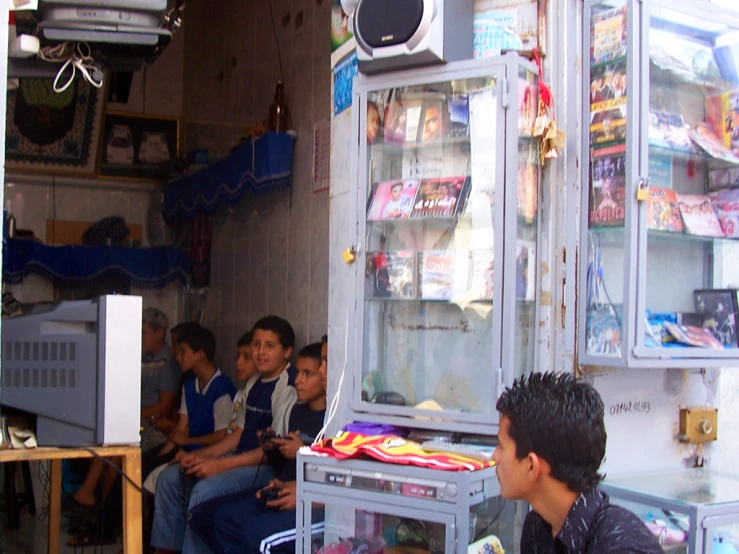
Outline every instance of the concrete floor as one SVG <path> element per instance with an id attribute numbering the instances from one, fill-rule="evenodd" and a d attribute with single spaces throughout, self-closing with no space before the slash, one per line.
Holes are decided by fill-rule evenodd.
<path id="1" fill-rule="evenodd" d="M 45 554 L 47 550 L 47 531 L 48 527 L 47 520 L 39 521 L 37 516 L 31 516 L 25 508 L 21 511 L 21 528 L 16 531 L 7 530 L 4 515 L 3 517 L 2 540 L 2 554 Z M 122 549 L 121 544 L 99 547 L 91 546 L 76 549 L 66 546 L 67 538 L 65 520 L 62 518 L 62 531 L 60 539 L 60 554 L 115 554 Z"/>

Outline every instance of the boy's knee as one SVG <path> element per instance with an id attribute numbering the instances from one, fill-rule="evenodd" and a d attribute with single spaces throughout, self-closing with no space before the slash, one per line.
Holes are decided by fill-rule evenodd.
<path id="1" fill-rule="evenodd" d="M 181 490 L 182 486 L 180 481 L 181 481 L 179 470 L 179 466 L 171 466 L 167 468 L 158 476 L 156 486 L 156 495 L 165 494 L 169 495 L 171 492 Z"/>

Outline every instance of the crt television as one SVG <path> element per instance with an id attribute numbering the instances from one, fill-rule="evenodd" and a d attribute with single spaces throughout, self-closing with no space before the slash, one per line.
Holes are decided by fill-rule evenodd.
<path id="1" fill-rule="evenodd" d="M 142 300 L 137 296 L 111 295 L 88 300 L 66 301 L 49 305 L 18 317 L 3 320 L 0 329 L 2 345 L 0 404 L 37 415 L 36 437 L 39 446 L 77 446 L 138 444 L 140 440 L 140 403 Z"/>

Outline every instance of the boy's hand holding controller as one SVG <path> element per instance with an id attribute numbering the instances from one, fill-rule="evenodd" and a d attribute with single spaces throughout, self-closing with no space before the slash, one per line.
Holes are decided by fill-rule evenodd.
<path id="1" fill-rule="evenodd" d="M 275 439 L 282 439 L 282 437 L 276 434 L 274 430 L 268 427 L 265 431 L 257 431 L 257 435 L 261 446 L 264 452 L 271 451 L 277 448 L 275 441 Z"/>
<path id="2" fill-rule="evenodd" d="M 271 511 L 287 511 L 296 509 L 297 491 L 297 484 L 295 481 L 284 483 L 274 478 L 269 484 L 257 493 L 257 497 L 263 504 L 265 508 Z"/>
<path id="3" fill-rule="evenodd" d="M 273 438 L 272 443 L 276 445 L 282 455 L 287 459 L 296 459 L 298 450 L 305 445 L 299 436 L 299 430 L 288 434 L 283 438 Z"/>

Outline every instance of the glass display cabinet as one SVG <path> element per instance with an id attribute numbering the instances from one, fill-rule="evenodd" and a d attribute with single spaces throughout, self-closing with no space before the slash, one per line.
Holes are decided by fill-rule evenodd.
<path id="1" fill-rule="evenodd" d="M 628 475 L 608 478 L 601 485 L 601 489 L 610 496 L 612 503 L 624 506 L 641 518 L 659 540 L 665 551 L 691 554 L 706 553 L 735 554 L 739 548 L 739 534 L 736 529 L 739 522 L 739 477 L 710 470 L 706 468 L 691 468 L 672 472 Z"/>
<path id="2" fill-rule="evenodd" d="M 539 218 L 539 150 L 533 129 L 537 113 L 537 68 L 521 57 L 511 54 L 496 59 L 459 62 L 434 67 L 369 77 L 360 75 L 355 79 L 353 107 L 359 132 L 358 158 L 353 161 L 358 179 L 358 233 L 363 244 L 357 249 L 356 296 L 354 356 L 350 354 L 347 369 L 354 378 L 352 409 L 356 419 L 438 430 L 494 434 L 497 430 L 496 398 L 515 376 L 535 368 L 537 281 L 537 230 Z"/>
<path id="3" fill-rule="evenodd" d="M 494 468 L 473 472 L 450 472 L 356 460 L 339 461 L 329 458 L 305 455 L 301 452 L 298 457 L 298 491 L 296 552 L 333 554 L 338 552 L 460 554 L 483 552 L 495 554 L 497 545 L 509 553 L 514 551 L 514 530 L 510 513 L 515 509 L 515 504 L 502 500 Z"/>
<path id="4" fill-rule="evenodd" d="M 709 4 L 676 0 L 589 0 L 584 9 L 584 119 L 590 126 L 584 134 L 582 159 L 587 161 L 583 172 L 581 241 L 579 362 L 585 366 L 632 367 L 726 367 L 739 363 L 737 335 L 739 244 L 739 188 L 739 142 L 739 15 Z"/>

